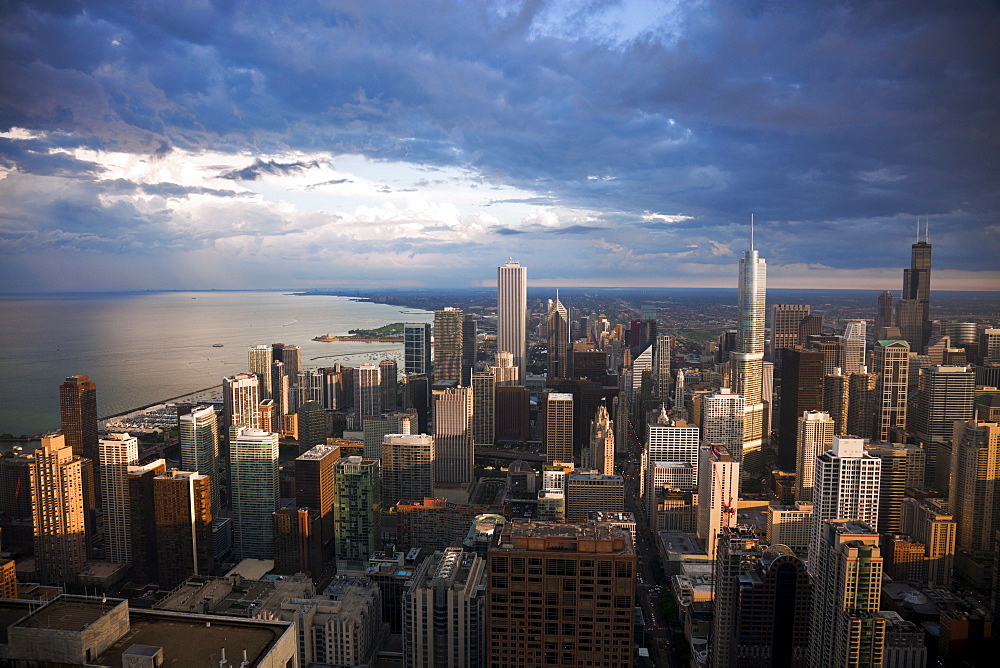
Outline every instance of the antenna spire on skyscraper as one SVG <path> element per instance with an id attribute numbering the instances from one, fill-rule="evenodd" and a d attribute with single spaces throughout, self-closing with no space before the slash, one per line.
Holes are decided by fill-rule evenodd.
<path id="1" fill-rule="evenodd" d="M 754 215 L 755 214 L 751 213 L 751 218 L 750 241 L 750 251 L 754 250 Z"/>

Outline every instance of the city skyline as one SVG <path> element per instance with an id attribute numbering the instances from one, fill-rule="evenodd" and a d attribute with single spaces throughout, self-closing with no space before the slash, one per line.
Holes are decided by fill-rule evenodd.
<path id="1" fill-rule="evenodd" d="M 837 4 L 823 8 L 726 2 L 658 3 L 634 0 L 572 8 L 559 4 L 384 4 L 352 8 L 283 7 L 264 2 L 225 8 L 118 8 L 96 2 L 62 12 L 23 4 L 6 9 L 0 41 L 6 48 L 0 110 L 0 281 L 7 290 L 136 289 L 489 285 L 487 267 L 513 255 L 532 270 L 531 287 L 729 287 L 731 261 L 749 245 L 749 212 L 757 213 L 756 246 L 770 263 L 771 287 L 898 289 L 915 219 L 929 221 L 936 289 L 997 289 L 1000 285 L 992 251 L 996 247 L 998 99 L 988 30 L 1000 9 L 985 1 L 944 8 Z"/>

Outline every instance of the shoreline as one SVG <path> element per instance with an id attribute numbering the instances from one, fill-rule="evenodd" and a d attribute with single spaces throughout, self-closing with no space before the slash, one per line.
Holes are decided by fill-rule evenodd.
<path id="1" fill-rule="evenodd" d="M 180 400 L 207 392 L 222 387 L 222 383 L 190 392 L 170 398 L 161 400 L 104 417 L 98 417 L 98 422 L 106 422 L 113 419 L 128 416 L 137 413 L 144 412 L 151 408 L 176 402 Z"/>

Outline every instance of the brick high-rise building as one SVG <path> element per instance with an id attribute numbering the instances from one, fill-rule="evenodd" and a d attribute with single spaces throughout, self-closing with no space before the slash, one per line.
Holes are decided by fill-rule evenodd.
<path id="1" fill-rule="evenodd" d="M 630 668 L 633 664 L 633 635 L 637 560 L 628 531 L 606 524 L 566 524 L 546 522 L 506 523 L 498 544 L 488 552 L 487 647 L 486 665 L 492 668 L 543 665 L 566 667 L 585 665 L 585 661 L 613 668 Z"/>
<path id="2" fill-rule="evenodd" d="M 30 467 L 30 484 L 33 514 L 36 573 L 41 583 L 56 584 L 76 581 L 77 575 L 83 571 L 88 554 L 84 503 L 83 456 L 75 454 L 63 435 L 43 436 Z"/>
<path id="3" fill-rule="evenodd" d="M 85 375 L 67 377 L 59 389 L 61 423 L 63 435 L 75 454 L 97 461 L 98 457 L 97 403 L 96 396 L 96 384 Z"/>

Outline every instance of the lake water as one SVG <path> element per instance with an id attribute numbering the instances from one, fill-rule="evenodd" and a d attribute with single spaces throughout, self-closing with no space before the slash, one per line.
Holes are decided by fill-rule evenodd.
<path id="1" fill-rule="evenodd" d="M 323 295 L 302 296 L 280 292 L 217 292 L 102 293 L 0 296 L 0 433 L 25 434 L 59 427 L 58 386 L 69 375 L 87 375 L 97 384 L 98 416 L 112 415 L 220 383 L 223 377 L 247 370 L 247 347 L 278 342 L 301 346 L 303 367 L 332 366 L 336 361 L 352 365 L 401 354 L 402 343 L 313 342 L 312 338 L 326 333 L 345 334 L 351 329 L 377 327 L 394 322 L 433 322 L 432 312 Z"/>

